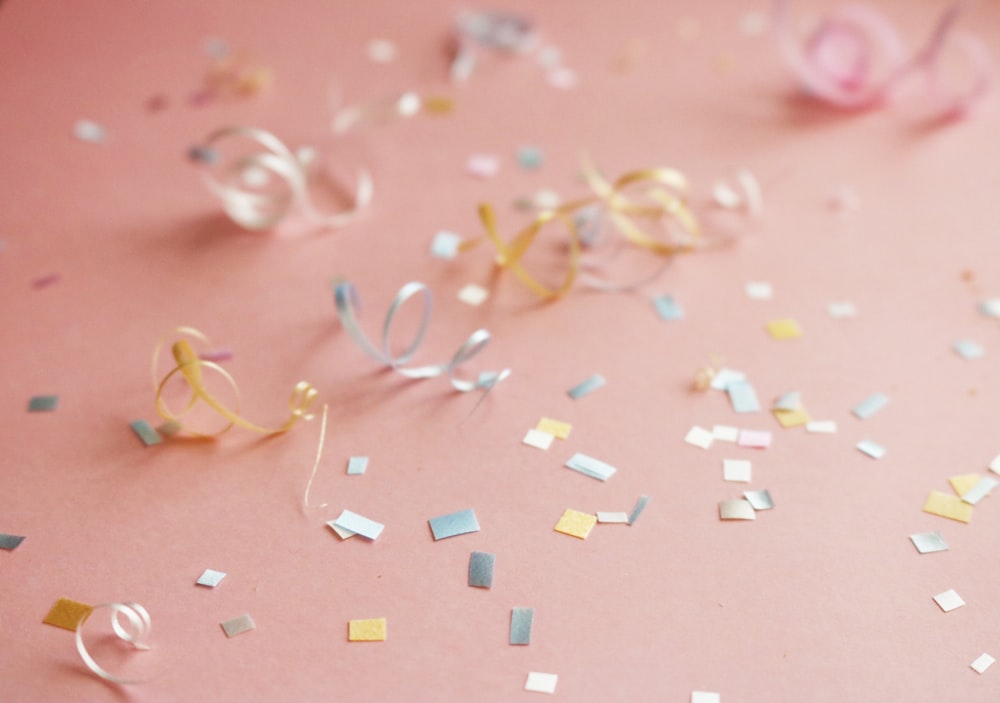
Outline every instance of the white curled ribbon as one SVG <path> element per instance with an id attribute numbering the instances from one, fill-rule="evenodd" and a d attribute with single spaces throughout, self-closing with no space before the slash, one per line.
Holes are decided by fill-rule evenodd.
<path id="1" fill-rule="evenodd" d="M 409 282 L 398 291 L 386 314 L 382 328 L 381 348 L 375 346 L 362 331 L 356 317 L 356 309 L 359 305 L 358 293 L 354 285 L 347 281 L 339 281 L 334 284 L 335 304 L 341 323 L 354 341 L 368 356 L 408 378 L 421 379 L 446 375 L 455 389 L 464 392 L 480 389 L 488 390 L 510 375 L 510 369 L 494 372 L 482 372 L 475 381 L 461 379 L 456 375 L 460 367 L 477 355 L 485 348 L 491 337 L 487 330 L 479 329 L 472 333 L 448 361 L 444 363 L 412 367 L 405 366 L 421 346 L 429 325 L 432 306 L 432 294 L 427 286 L 419 282 Z M 392 353 L 392 327 L 397 312 L 408 300 L 418 296 L 424 302 L 419 326 L 412 340 L 401 354 Z"/>
<path id="2" fill-rule="evenodd" d="M 249 230 L 260 230 L 272 228 L 297 208 L 315 225 L 325 228 L 338 228 L 353 222 L 361 211 L 370 203 L 374 191 L 370 174 L 364 170 L 359 171 L 353 202 L 346 210 L 330 214 L 323 213 L 315 207 L 309 194 L 310 168 L 311 158 L 293 153 L 279 138 L 266 130 L 250 127 L 235 126 L 219 129 L 208 136 L 200 147 L 211 150 L 215 144 L 234 137 L 242 137 L 262 147 L 265 151 L 244 155 L 235 159 L 221 169 L 221 177 L 217 177 L 212 171 L 205 171 L 206 184 L 220 199 L 225 211 L 234 222 Z M 281 187 L 273 192 L 257 190 L 253 186 L 270 185 L 274 178 L 278 179 Z"/>
<path id="3" fill-rule="evenodd" d="M 152 649 L 146 642 L 151 629 L 151 619 L 149 614 L 141 604 L 131 603 L 109 603 L 95 606 L 91 614 L 101 609 L 110 609 L 112 629 L 117 637 L 140 651 L 147 651 Z M 130 684 L 141 683 L 141 679 L 127 679 L 112 675 L 97 663 L 84 644 L 82 630 L 89 617 L 81 620 L 77 625 L 75 633 L 77 651 L 88 668 L 101 679 L 118 684 Z M 120 618 L 125 618 L 124 626 Z"/>

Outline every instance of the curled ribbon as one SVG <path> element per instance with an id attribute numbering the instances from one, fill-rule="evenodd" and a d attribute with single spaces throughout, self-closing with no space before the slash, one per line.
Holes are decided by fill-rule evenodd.
<path id="1" fill-rule="evenodd" d="M 427 286 L 419 282 L 409 282 L 398 291 L 386 314 L 382 328 L 381 349 L 371 343 L 360 327 L 357 320 L 358 294 L 354 285 L 347 281 L 336 281 L 334 285 L 334 299 L 339 318 L 348 333 L 355 342 L 368 356 L 408 378 L 420 379 L 446 375 L 455 389 L 464 392 L 480 389 L 488 390 L 511 374 L 509 368 L 498 372 L 482 372 L 476 381 L 460 379 L 456 374 L 459 368 L 482 351 L 490 341 L 490 333 L 484 329 L 474 331 L 446 363 L 412 367 L 405 366 L 421 346 L 428 328 L 432 305 L 432 294 Z M 393 354 L 391 345 L 393 323 L 396 314 L 405 302 L 418 295 L 423 302 L 420 324 L 412 340 L 401 354 Z"/>
<path id="2" fill-rule="evenodd" d="M 877 107 L 887 102 L 904 79 L 922 71 L 927 80 L 930 92 L 940 103 L 943 115 L 962 115 L 988 93 L 992 78 L 992 67 L 989 54 L 982 42 L 969 35 L 957 35 L 950 43 L 967 61 L 972 79 L 966 89 L 947 92 L 942 83 L 940 60 L 948 39 L 965 3 L 955 3 L 940 16 L 923 48 L 909 58 L 903 41 L 891 23 L 873 8 L 859 4 L 844 5 L 825 16 L 803 43 L 799 42 L 790 26 L 787 10 L 787 0 L 775 0 L 774 7 L 778 45 L 785 62 L 812 96 L 835 107 L 846 109 L 863 109 Z M 880 56 L 886 67 L 881 76 L 873 75 Z"/>
<path id="3" fill-rule="evenodd" d="M 235 137 L 242 137 L 264 148 L 263 152 L 245 155 L 234 160 L 222 169 L 222 178 L 216 177 L 212 171 L 205 171 L 205 183 L 220 199 L 225 211 L 234 222 L 249 230 L 260 230 L 274 227 L 292 211 L 297 208 L 313 223 L 321 227 L 335 228 L 350 224 L 371 201 L 373 190 L 372 179 L 365 169 L 359 172 L 352 204 L 344 211 L 331 214 L 323 214 L 313 204 L 309 192 L 311 152 L 305 149 L 297 156 L 279 139 L 271 133 L 257 128 L 237 126 L 220 129 L 210 134 L 198 148 L 210 153 L 214 145 Z M 279 185 L 278 189 L 264 190 L 269 185 Z"/>
<path id="4" fill-rule="evenodd" d="M 191 435 L 202 437 L 216 436 L 236 426 L 261 434 L 269 435 L 285 432 L 302 419 L 312 419 L 309 409 L 319 394 L 308 382 L 301 381 L 296 384 L 289 401 L 290 416 L 286 422 L 277 428 L 267 428 L 248 421 L 239 414 L 239 387 L 231 375 L 217 363 L 200 358 L 187 339 L 182 338 L 170 345 L 175 365 L 161 380 L 157 381 L 157 366 L 162 348 L 166 341 L 165 337 L 155 347 L 152 363 L 156 408 L 161 418 L 170 423 L 182 426 L 182 418 L 195 407 L 200 400 L 229 422 L 225 427 L 213 433 L 204 433 L 188 430 Z M 235 410 L 229 409 L 206 388 L 203 378 L 203 369 L 214 371 L 221 375 L 237 395 L 237 406 Z M 183 410 L 178 415 L 171 411 L 163 397 L 165 387 L 179 373 L 191 388 L 191 396 Z M 188 327 L 178 327 L 172 333 L 194 338 L 208 344 L 208 338 L 198 330 Z"/>
<path id="5" fill-rule="evenodd" d="M 98 605 L 93 608 L 94 612 L 101 609 L 111 609 L 111 622 L 113 631 L 117 637 L 140 651 L 147 651 L 152 649 L 146 642 L 151 629 L 151 619 L 149 614 L 141 604 L 131 603 L 111 603 Z M 87 649 L 83 640 L 83 628 L 89 617 L 79 621 L 76 627 L 75 636 L 77 651 L 88 668 L 101 679 L 118 684 L 130 684 L 141 683 L 140 679 L 126 679 L 112 675 L 100 666 Z M 125 625 L 122 624 L 121 617 L 125 618 Z"/>

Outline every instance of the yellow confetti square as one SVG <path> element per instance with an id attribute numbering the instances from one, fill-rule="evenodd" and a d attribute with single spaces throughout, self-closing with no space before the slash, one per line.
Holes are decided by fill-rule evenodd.
<path id="1" fill-rule="evenodd" d="M 433 114 L 447 114 L 452 112 L 454 108 L 454 101 L 450 98 L 446 96 L 425 96 L 422 101 L 423 109 L 427 112 Z"/>
<path id="2" fill-rule="evenodd" d="M 586 539 L 597 521 L 596 515 L 582 513 L 568 508 L 563 514 L 554 529 L 555 531 L 582 539 Z"/>
<path id="3" fill-rule="evenodd" d="M 374 619 L 353 620 L 349 621 L 349 630 L 348 637 L 349 641 L 385 641 L 386 637 L 386 618 L 376 618 Z"/>
<path id="4" fill-rule="evenodd" d="M 545 432 L 563 440 L 567 439 L 572 429 L 571 424 L 545 417 L 542 417 L 535 428 L 540 431 Z"/>
<path id="5" fill-rule="evenodd" d="M 980 474 L 967 474 L 958 476 L 950 477 L 948 480 L 954 490 L 959 497 L 963 496 L 979 482 L 980 478 Z"/>
<path id="6" fill-rule="evenodd" d="M 776 340 L 783 340 L 797 338 L 801 336 L 802 332 L 798 324 L 794 319 L 787 318 L 785 319 L 780 319 L 767 322 L 767 329 L 771 336 Z"/>
<path id="7" fill-rule="evenodd" d="M 812 420 L 808 413 L 802 406 L 794 410 L 780 410 L 776 409 L 772 411 L 775 417 L 783 428 L 790 428 L 808 424 Z"/>
<path id="8" fill-rule="evenodd" d="M 924 512 L 966 523 L 971 521 L 973 510 L 973 506 L 964 502 L 958 497 L 938 491 L 931 491 L 923 507 Z"/>
<path id="9" fill-rule="evenodd" d="M 42 622 L 50 625 L 68 630 L 75 631 L 79 623 L 85 620 L 93 610 L 92 606 L 61 597 L 55 602 Z"/>

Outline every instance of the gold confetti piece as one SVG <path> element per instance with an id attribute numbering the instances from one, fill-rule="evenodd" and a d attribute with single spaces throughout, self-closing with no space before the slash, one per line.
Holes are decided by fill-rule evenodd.
<path id="1" fill-rule="evenodd" d="M 598 520 L 595 515 L 582 513 L 568 508 L 563 514 L 554 529 L 555 531 L 582 539 L 586 539 Z"/>
<path id="2" fill-rule="evenodd" d="M 785 410 L 775 409 L 772 411 L 775 417 L 783 428 L 790 428 L 805 425 L 811 422 L 811 418 L 806 410 L 801 406 L 794 410 Z"/>
<path id="3" fill-rule="evenodd" d="M 783 340 L 797 338 L 801 336 L 802 332 L 797 322 L 793 319 L 786 318 L 774 320 L 767 322 L 767 329 L 771 336 L 776 340 Z"/>
<path id="4" fill-rule="evenodd" d="M 454 102 L 452 98 L 445 96 L 424 96 L 422 103 L 423 109 L 426 113 L 443 115 L 451 113 L 454 109 Z"/>
<path id="5" fill-rule="evenodd" d="M 349 628 L 348 637 L 349 641 L 385 641 L 386 637 L 386 626 L 387 622 L 385 618 L 354 620 L 349 621 Z"/>
<path id="6" fill-rule="evenodd" d="M 65 598 L 60 598 L 55 602 L 42 622 L 49 625 L 75 632 L 79 624 L 86 620 L 95 607 Z"/>
<path id="7" fill-rule="evenodd" d="M 542 417 L 535 428 L 540 431 L 545 432 L 554 436 L 559 439 L 564 440 L 568 438 L 572 428 L 571 424 L 545 417 Z"/>
<path id="8" fill-rule="evenodd" d="M 968 474 L 950 477 L 948 480 L 958 497 L 962 497 L 978 483 L 981 477 L 980 474 Z"/>
<path id="9" fill-rule="evenodd" d="M 210 433 L 202 433 L 183 427 L 190 435 L 202 437 L 218 436 L 235 425 L 260 434 L 274 434 L 287 431 L 301 419 L 312 419 L 313 415 L 307 412 L 319 393 L 308 383 L 303 380 L 296 384 L 289 401 L 290 417 L 278 428 L 266 428 L 255 424 L 238 415 L 239 388 L 232 376 L 215 362 L 206 361 L 200 358 L 187 339 L 181 339 L 173 343 L 171 349 L 176 366 L 157 382 L 157 367 L 160 353 L 167 340 L 165 336 L 154 349 L 152 367 L 157 412 L 165 421 L 181 424 L 181 419 L 195 407 L 200 400 L 229 422 L 220 430 Z M 180 414 L 173 414 L 163 397 L 163 392 L 168 382 L 179 372 L 193 393 Z M 203 369 L 215 371 L 225 379 L 237 396 L 237 405 L 235 410 L 228 409 L 207 389 L 203 381 Z M 179 327 L 172 331 L 173 335 L 189 337 L 208 343 L 207 337 L 198 330 L 188 327 Z"/>
<path id="10" fill-rule="evenodd" d="M 973 510 L 973 506 L 963 502 L 959 497 L 951 495 L 938 491 L 931 491 L 923 507 L 924 512 L 966 523 L 971 522 Z"/>

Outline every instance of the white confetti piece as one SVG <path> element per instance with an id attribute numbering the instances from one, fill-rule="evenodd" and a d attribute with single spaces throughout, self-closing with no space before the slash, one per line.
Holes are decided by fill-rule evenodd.
<path id="1" fill-rule="evenodd" d="M 750 461 L 745 460 L 725 459 L 723 462 L 723 476 L 724 480 L 734 482 L 751 482 L 752 466 Z"/>
<path id="2" fill-rule="evenodd" d="M 721 368 L 713 377 L 710 385 L 712 389 L 717 390 L 726 391 L 730 383 L 734 382 L 743 381 L 746 377 L 744 373 L 736 370 L 725 368 Z"/>
<path id="3" fill-rule="evenodd" d="M 548 450 L 551 446 L 555 438 L 553 434 L 535 429 L 529 429 L 522 441 L 525 444 L 543 450 Z"/>
<path id="4" fill-rule="evenodd" d="M 837 431 L 837 425 L 836 421 L 827 420 L 823 421 L 811 421 L 807 423 L 806 428 L 807 432 L 825 434 L 835 434 Z"/>
<path id="5" fill-rule="evenodd" d="M 720 694 L 715 692 L 693 691 L 691 695 L 691 703 L 721 703 L 721 698 Z"/>
<path id="6" fill-rule="evenodd" d="M 731 500 L 724 500 L 719 502 L 719 515 L 721 520 L 755 520 L 755 512 L 750 502 L 744 499 L 733 499 Z"/>
<path id="7" fill-rule="evenodd" d="M 829 304 L 827 308 L 829 316 L 836 319 L 851 318 L 857 316 L 857 311 L 855 306 L 853 303 L 844 301 L 845 302 L 834 302 Z"/>
<path id="8" fill-rule="evenodd" d="M 1000 455 L 997 455 L 990 463 L 988 466 L 989 469 L 995 473 L 1000 474 Z"/>
<path id="9" fill-rule="evenodd" d="M 102 125 L 86 119 L 82 119 L 75 122 L 73 126 L 73 133 L 76 138 L 82 141 L 96 144 L 105 143 L 107 136 L 106 130 Z"/>
<path id="10" fill-rule="evenodd" d="M 956 354 L 967 360 L 974 360 L 983 357 L 985 353 L 985 349 L 975 341 L 967 339 L 962 339 L 953 343 L 952 347 Z"/>
<path id="11" fill-rule="evenodd" d="M 970 665 L 970 667 L 979 674 L 983 674 L 988 668 L 994 664 L 996 660 L 992 656 L 987 653 L 983 653 L 975 660 Z"/>
<path id="12" fill-rule="evenodd" d="M 920 554 L 933 553 L 948 550 L 948 546 L 940 532 L 935 531 L 933 532 L 912 534 L 909 538 L 917 550 Z"/>
<path id="13" fill-rule="evenodd" d="M 480 306 L 489 296 L 489 292 L 484 288 L 475 284 L 468 284 L 459 291 L 458 296 L 459 300 L 471 306 Z"/>
<path id="14" fill-rule="evenodd" d="M 684 441 L 690 444 L 706 450 L 710 448 L 714 440 L 714 434 L 711 432 L 699 426 L 693 426 L 686 435 Z"/>
<path id="15" fill-rule="evenodd" d="M 335 520 L 330 520 L 326 524 L 329 528 L 343 540 L 353 537 L 356 533 L 338 526 Z"/>
<path id="16" fill-rule="evenodd" d="M 617 469 L 610 465 L 581 453 L 576 453 L 565 464 L 566 467 L 593 478 L 603 481 L 605 481 L 616 473 Z"/>
<path id="17" fill-rule="evenodd" d="M 525 685 L 525 690 L 531 692 L 535 692 L 552 694 L 555 693 L 559 675 L 555 674 L 538 672 L 529 672 L 527 678 Z"/>
<path id="18" fill-rule="evenodd" d="M 369 59 L 375 63 L 386 64 L 395 60 L 398 53 L 396 45 L 390 40 L 382 38 L 378 38 L 369 41 L 366 47 L 366 52 Z"/>
<path id="19" fill-rule="evenodd" d="M 373 520 L 347 510 L 343 510 L 342 514 L 333 522 L 336 526 L 371 540 L 377 539 L 384 529 L 384 525 Z"/>
<path id="20" fill-rule="evenodd" d="M 453 259 L 458 255 L 459 247 L 463 240 L 461 236 L 449 231 L 442 230 L 437 233 L 432 241 L 430 252 L 433 257 L 448 260 Z"/>
<path id="21" fill-rule="evenodd" d="M 624 512 L 604 512 L 598 511 L 596 514 L 598 523 L 613 524 L 628 524 L 629 520 L 629 515 Z"/>
<path id="22" fill-rule="evenodd" d="M 751 281 L 746 283 L 745 288 L 746 295 L 753 300 L 769 300 L 773 299 L 773 288 L 771 283 L 760 281 Z"/>
<path id="23" fill-rule="evenodd" d="M 196 582 L 197 585 L 204 586 L 210 588 L 214 588 L 220 584 L 227 574 L 223 572 L 211 569 L 205 569 Z"/>
<path id="24" fill-rule="evenodd" d="M 885 447 L 871 440 L 864 440 L 856 445 L 856 448 L 873 459 L 880 459 L 885 455 L 887 451 Z"/>
<path id="25" fill-rule="evenodd" d="M 974 487 L 967 491 L 961 498 L 966 503 L 974 505 L 990 494 L 1000 483 L 1000 481 L 988 476 L 982 476 Z"/>
<path id="26" fill-rule="evenodd" d="M 954 589 L 950 589 L 933 597 L 934 600 L 943 612 L 949 612 L 965 605 L 964 601 Z"/>
<path id="27" fill-rule="evenodd" d="M 712 431 L 713 436 L 715 440 L 736 443 L 739 437 L 739 430 L 737 427 L 722 425 L 714 425 Z"/>
<path id="28" fill-rule="evenodd" d="M 979 305 L 980 313 L 986 316 L 1000 319 L 1000 298 L 992 298 L 982 301 Z"/>
<path id="29" fill-rule="evenodd" d="M 760 490 L 756 491 L 748 491 L 744 492 L 744 497 L 750 504 L 755 511 L 768 510 L 774 508 L 773 500 L 768 490 Z"/>
<path id="30" fill-rule="evenodd" d="M 353 456 L 348 459 L 347 474 L 350 475 L 361 475 L 365 474 L 368 466 L 369 460 L 368 456 Z"/>
<path id="31" fill-rule="evenodd" d="M 856 405 L 852 410 L 853 414 L 860 419 L 867 419 L 877 413 L 889 403 L 889 398 L 881 393 L 874 393 Z"/>

